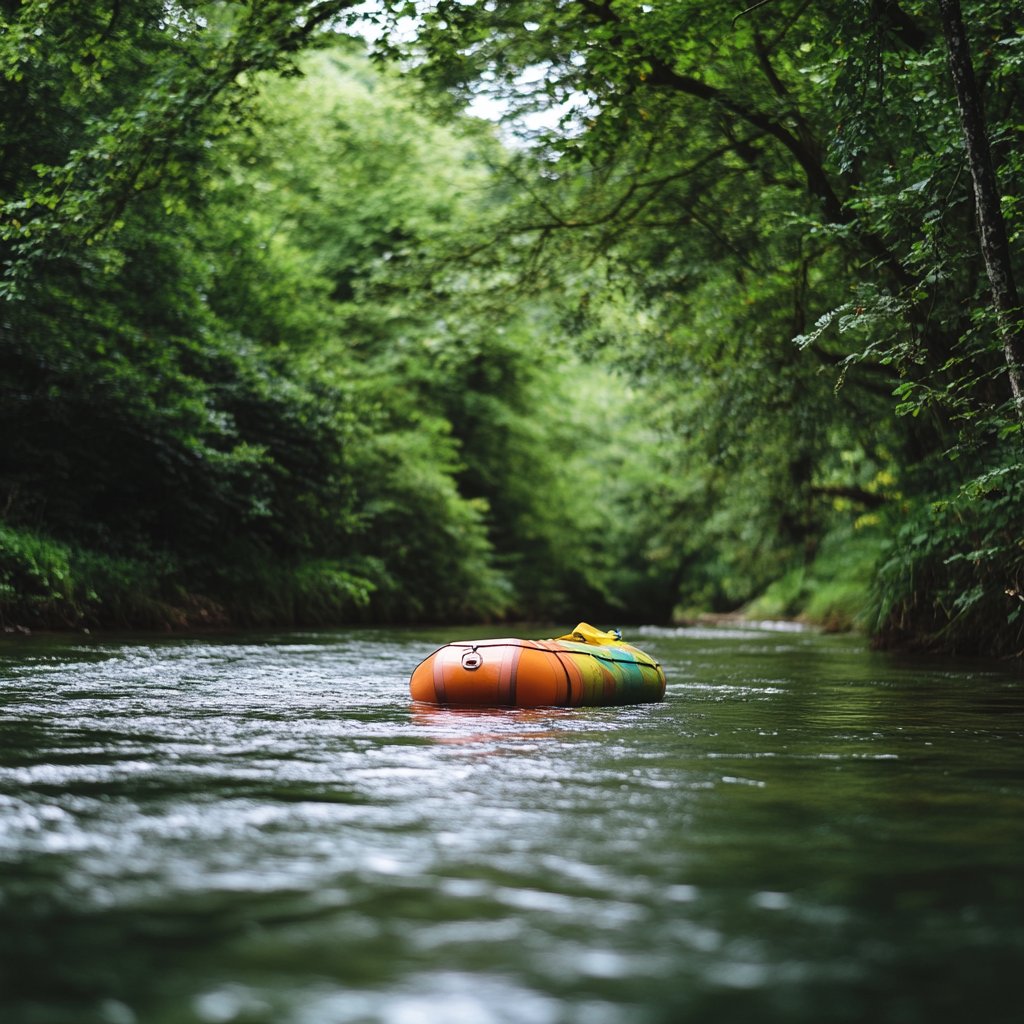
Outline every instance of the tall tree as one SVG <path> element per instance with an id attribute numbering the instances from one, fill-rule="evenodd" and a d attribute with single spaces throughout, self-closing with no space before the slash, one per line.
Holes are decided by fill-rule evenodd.
<path id="1" fill-rule="evenodd" d="M 1005 222 L 1001 210 L 1001 193 L 991 154 L 982 98 L 977 84 L 969 43 L 963 21 L 959 0 L 939 0 L 939 6 L 973 186 L 980 245 L 1002 340 L 1010 387 L 1017 409 L 1018 417 L 1024 420 L 1024 321 L 1014 277 Z"/>

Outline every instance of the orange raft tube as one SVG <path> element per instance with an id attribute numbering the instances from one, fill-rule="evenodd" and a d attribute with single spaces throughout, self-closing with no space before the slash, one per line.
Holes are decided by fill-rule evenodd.
<path id="1" fill-rule="evenodd" d="M 667 685 L 663 669 L 650 656 L 622 641 L 617 631 L 605 633 L 581 622 L 571 634 L 548 641 L 507 638 L 452 642 L 440 648 L 418 665 L 411 676 L 410 689 L 413 700 L 442 705 L 532 708 L 550 706 L 573 707 L 634 704 L 661 701 Z"/>

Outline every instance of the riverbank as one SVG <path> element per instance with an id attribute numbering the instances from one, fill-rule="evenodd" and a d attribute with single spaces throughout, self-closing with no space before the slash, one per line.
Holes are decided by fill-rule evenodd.
<path id="1" fill-rule="evenodd" d="M 116 556 L 28 531 L 2 527 L 0 551 L 0 628 L 7 633 L 114 629 L 177 632 L 213 629 L 333 626 L 364 622 L 419 621 L 414 615 L 389 612 L 385 582 L 328 559 L 282 562 L 268 556 L 258 563 L 224 563 L 201 570 L 184 565 L 169 553 L 145 552 Z M 752 621 L 797 622 L 828 632 L 864 631 L 870 615 L 870 585 L 879 547 L 878 538 L 850 531 L 829 536 L 811 564 L 794 566 L 753 600 L 729 612 L 695 609 L 678 612 L 673 621 L 678 623 L 727 624 Z M 519 618 L 512 609 L 497 615 L 494 609 L 468 607 L 443 621 L 470 623 L 507 621 Z M 590 610 L 566 609 L 566 618 L 594 616 Z"/>
<path id="2" fill-rule="evenodd" d="M 334 624 L 356 621 L 376 588 L 375 582 L 330 559 L 284 561 L 267 556 L 260 560 L 225 560 L 210 567 L 191 566 L 169 552 L 136 552 L 116 555 L 26 530 L 0 526 L 0 629 L 9 632 L 101 629 L 165 631 Z"/>
<path id="3" fill-rule="evenodd" d="M 873 588 L 877 567 L 886 542 L 878 531 L 870 528 L 858 529 L 851 526 L 837 530 L 826 536 L 810 560 L 791 566 L 752 599 L 729 611 L 710 611 L 703 609 L 678 610 L 673 619 L 680 624 L 719 625 L 725 626 L 752 623 L 777 623 L 780 627 L 801 626 L 827 633 L 863 633 L 869 636 L 877 619 L 876 600 Z"/>
<path id="4" fill-rule="evenodd" d="M 503 629 L 533 616 L 521 614 L 511 604 L 505 609 L 480 607 L 470 601 L 446 615 L 403 606 L 397 596 L 401 583 L 386 576 L 374 577 L 369 561 L 364 573 L 333 559 L 224 561 L 213 567 L 189 567 L 165 552 L 115 556 L 23 530 L 0 526 L 0 632 L 13 636 L 44 632 L 135 631 L 149 633 L 193 633 L 256 629 L 335 628 L 351 625 L 428 624 Z M 877 572 L 892 543 L 879 530 L 849 528 L 827 535 L 809 562 L 794 565 L 752 599 L 732 609 L 680 608 L 670 619 L 676 625 L 723 626 L 769 625 L 780 630 L 805 628 L 824 633 L 856 633 L 875 647 L 916 652 L 1020 658 L 1021 652 L 1009 644 L 992 645 L 980 634 L 970 643 L 940 631 L 883 628 Z M 599 610 L 583 599 L 544 617 L 545 621 L 589 619 L 615 625 L 638 620 L 606 606 Z"/>

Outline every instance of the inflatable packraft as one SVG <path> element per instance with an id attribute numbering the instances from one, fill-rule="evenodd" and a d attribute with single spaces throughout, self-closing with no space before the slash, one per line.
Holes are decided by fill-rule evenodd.
<path id="1" fill-rule="evenodd" d="M 532 708 L 550 706 L 572 707 L 634 704 L 661 701 L 667 682 L 661 666 L 645 653 L 622 641 L 619 631 L 603 632 L 581 622 L 572 633 L 548 641 L 511 638 L 457 641 L 445 644 L 418 665 L 411 676 L 410 689 L 413 700 L 442 705 Z"/>

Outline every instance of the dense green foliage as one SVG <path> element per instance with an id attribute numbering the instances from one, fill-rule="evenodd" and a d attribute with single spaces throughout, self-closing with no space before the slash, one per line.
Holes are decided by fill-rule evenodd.
<path id="1" fill-rule="evenodd" d="M 866 0 L 843 4 L 596 0 L 363 4 L 382 32 L 376 68 L 343 32 L 352 3 L 108 3 L 77 5 L 1 3 L 3 309 L 0 340 L 0 612 L 8 623 L 320 622 L 523 616 L 662 618 L 687 610 L 804 614 L 838 626 L 858 621 L 882 640 L 1011 654 L 1024 646 L 1021 422 L 1009 387 L 1020 314 L 994 300 L 991 253 L 980 243 L 971 154 L 950 73 L 950 46 L 933 3 Z M 1024 35 L 1007 0 L 980 0 L 963 11 L 1009 247 L 1004 271 L 1020 280 L 1024 216 Z M 511 145 L 464 111 L 490 93 L 520 138 Z"/>
<path id="2" fill-rule="evenodd" d="M 411 43 L 408 20 L 391 48 L 433 85 L 469 102 L 483 90 L 504 102 L 532 143 L 529 200 L 506 219 L 507 239 L 532 239 L 529 268 L 565 266 L 567 246 L 600 262 L 605 281 L 638 316 L 610 318 L 591 277 L 575 289 L 578 313 L 590 345 L 616 349 L 660 409 L 662 487 L 641 510 L 649 567 L 683 604 L 737 606 L 780 577 L 803 578 L 825 540 L 869 527 L 862 551 L 889 545 L 876 577 L 872 628 L 879 637 L 981 651 L 1017 652 L 1021 647 L 1020 594 L 1024 562 L 1024 531 L 1009 513 L 1021 481 L 1021 421 L 1012 404 L 1008 370 L 1020 371 L 1004 333 L 1021 333 L 1020 308 L 999 324 L 990 294 L 993 268 L 982 258 L 972 174 L 945 37 L 936 4 L 869 0 L 833 6 L 774 0 L 759 4 L 578 0 L 477 4 L 389 4 L 417 26 Z M 1021 277 L 1023 167 L 1021 160 L 1024 37 L 1014 4 L 993 0 L 965 5 L 969 47 L 1002 202 L 995 214 L 1010 237 L 1007 273 Z"/>
<path id="3" fill-rule="evenodd" d="M 123 129 L 173 99 L 136 81 L 141 54 L 154 51 L 148 71 L 165 82 L 177 67 L 215 52 L 196 21 L 170 26 L 111 8 L 108 39 L 61 39 L 63 62 L 27 46 L 8 90 L 37 89 L 37 126 L 8 134 L 4 168 L 9 174 L 5 229 L 8 274 L 2 340 L 2 501 L 5 521 L 0 561 L 0 607 L 8 624 L 98 624 L 273 623 L 554 614 L 574 600 L 602 603 L 603 555 L 581 541 L 581 531 L 603 529 L 607 515 L 584 490 L 601 465 L 574 447 L 572 409 L 582 434 L 607 430 L 599 407 L 588 411 L 559 358 L 560 334 L 541 304 L 505 302 L 499 324 L 465 313 L 450 299 L 398 292 L 405 255 L 439 242 L 450 224 L 485 217 L 489 196 L 488 159 L 501 156 L 489 134 L 436 128 L 414 111 L 415 101 L 347 44 L 305 60 L 303 77 L 248 79 L 220 101 L 207 92 L 194 120 L 174 122 L 159 162 Z M 115 183 L 116 171 L 81 165 L 87 147 L 95 162 L 145 164 L 129 182 Z M 103 55 L 99 80 L 65 53 L 72 44 Z M 53 12 L 28 8 L 13 25 L 31 40 L 27 27 Z M 102 213 L 117 188 L 131 188 L 114 221 Z M 101 96 L 117 128 L 96 119 Z"/>

